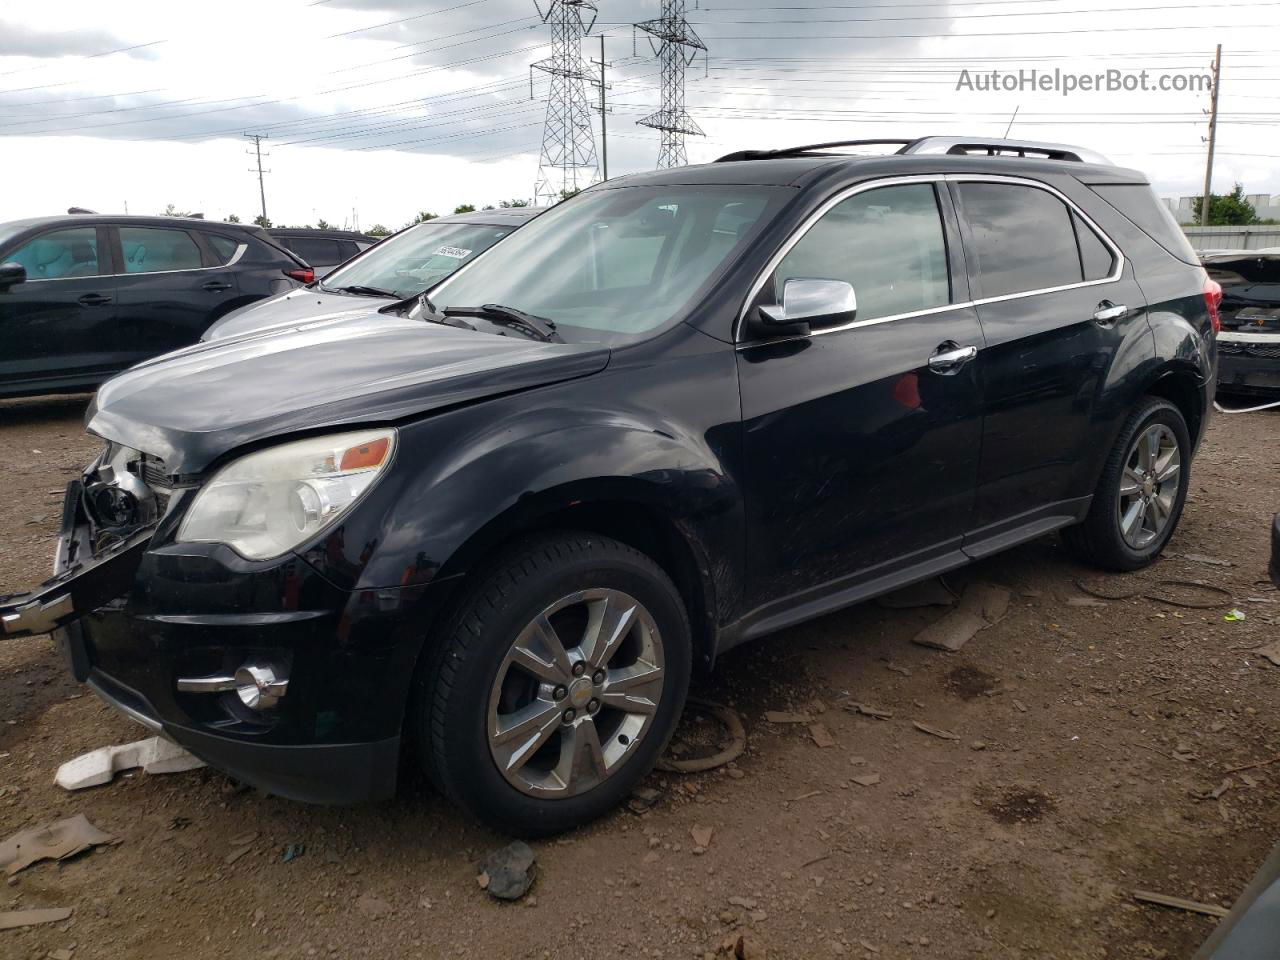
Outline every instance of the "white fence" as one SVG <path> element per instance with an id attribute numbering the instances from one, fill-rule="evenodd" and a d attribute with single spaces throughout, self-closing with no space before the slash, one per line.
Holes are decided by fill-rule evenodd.
<path id="1" fill-rule="evenodd" d="M 1192 245 L 1197 251 L 1226 249 L 1235 250 L 1241 249 L 1252 250 L 1268 248 L 1280 248 L 1280 225 L 1262 226 L 1186 226 L 1182 228 Z"/>

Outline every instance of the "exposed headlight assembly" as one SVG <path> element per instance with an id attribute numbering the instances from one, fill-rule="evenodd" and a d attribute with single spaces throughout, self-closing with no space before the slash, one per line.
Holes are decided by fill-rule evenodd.
<path id="1" fill-rule="evenodd" d="M 396 442 L 395 429 L 348 432 L 294 441 L 243 456 L 222 468 L 198 493 L 180 528 L 178 541 L 226 543 L 247 559 L 261 560 L 278 557 L 316 535 L 354 505 L 390 463 Z"/>

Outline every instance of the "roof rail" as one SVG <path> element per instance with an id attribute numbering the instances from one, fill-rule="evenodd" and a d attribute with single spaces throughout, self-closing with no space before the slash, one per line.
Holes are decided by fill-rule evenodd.
<path id="1" fill-rule="evenodd" d="M 898 152 L 905 152 L 905 149 L 918 141 L 911 139 L 890 139 L 876 138 L 827 142 L 768 150 L 742 150 L 719 157 L 715 162 L 727 162 L 776 158 L 806 154 L 835 148 L 880 145 L 896 146 L 902 148 Z"/>
<path id="2" fill-rule="evenodd" d="M 904 147 L 899 153 L 914 155 L 979 155 L 997 157 L 1011 155 L 1024 158 L 1055 160 L 1110 165 L 1111 161 L 1099 153 L 1085 148 L 1062 144 L 994 138 L 939 136 L 932 136 L 919 139 Z"/>
<path id="3" fill-rule="evenodd" d="M 882 138 L 836 141 L 768 150 L 742 150 L 722 156 L 715 162 L 727 162 L 778 158 L 816 153 L 837 148 L 869 146 L 898 146 L 897 155 L 978 155 L 996 157 L 1013 155 L 1020 158 L 1053 160 L 1110 165 L 1111 161 L 1100 153 L 1085 148 L 1062 144 L 993 138 L 940 136 L 930 136 L 916 139 L 888 139 Z"/>

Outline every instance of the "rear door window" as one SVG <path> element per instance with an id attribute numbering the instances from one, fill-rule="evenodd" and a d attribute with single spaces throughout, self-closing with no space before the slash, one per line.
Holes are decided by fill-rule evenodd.
<path id="1" fill-rule="evenodd" d="M 125 274 L 165 272 L 198 269 L 203 266 L 200 250 L 191 236 L 184 230 L 160 228 L 120 226 L 119 231 Z"/>
<path id="2" fill-rule="evenodd" d="M 99 267 L 96 229 L 91 226 L 52 231 L 27 242 L 12 253 L 1 258 L 5 262 L 16 262 L 25 267 L 28 279 L 37 280 L 95 276 L 104 273 Z"/>
<path id="3" fill-rule="evenodd" d="M 924 183 L 879 188 L 858 193 L 836 205 L 814 224 L 785 256 L 773 275 L 774 302 L 780 302 L 787 279 L 825 279 L 846 281 L 853 286 L 857 300 L 856 320 L 869 320 L 945 306 L 952 301 L 944 230 L 933 184 Z"/>
<path id="4" fill-rule="evenodd" d="M 962 182 L 957 185 L 963 215 L 969 226 L 973 242 L 970 256 L 983 299 L 1048 289 L 1082 282 L 1084 275 L 1070 210 L 1066 204 L 1051 193 L 1035 187 L 1004 183 Z"/>

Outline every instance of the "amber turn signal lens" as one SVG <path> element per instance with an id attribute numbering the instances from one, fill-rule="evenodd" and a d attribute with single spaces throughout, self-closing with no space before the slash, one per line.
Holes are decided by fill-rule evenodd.
<path id="1" fill-rule="evenodd" d="M 344 452 L 338 470 L 343 471 L 371 468 L 381 465 L 387 454 L 389 443 L 389 438 L 383 437 L 376 440 L 349 448 Z"/>

